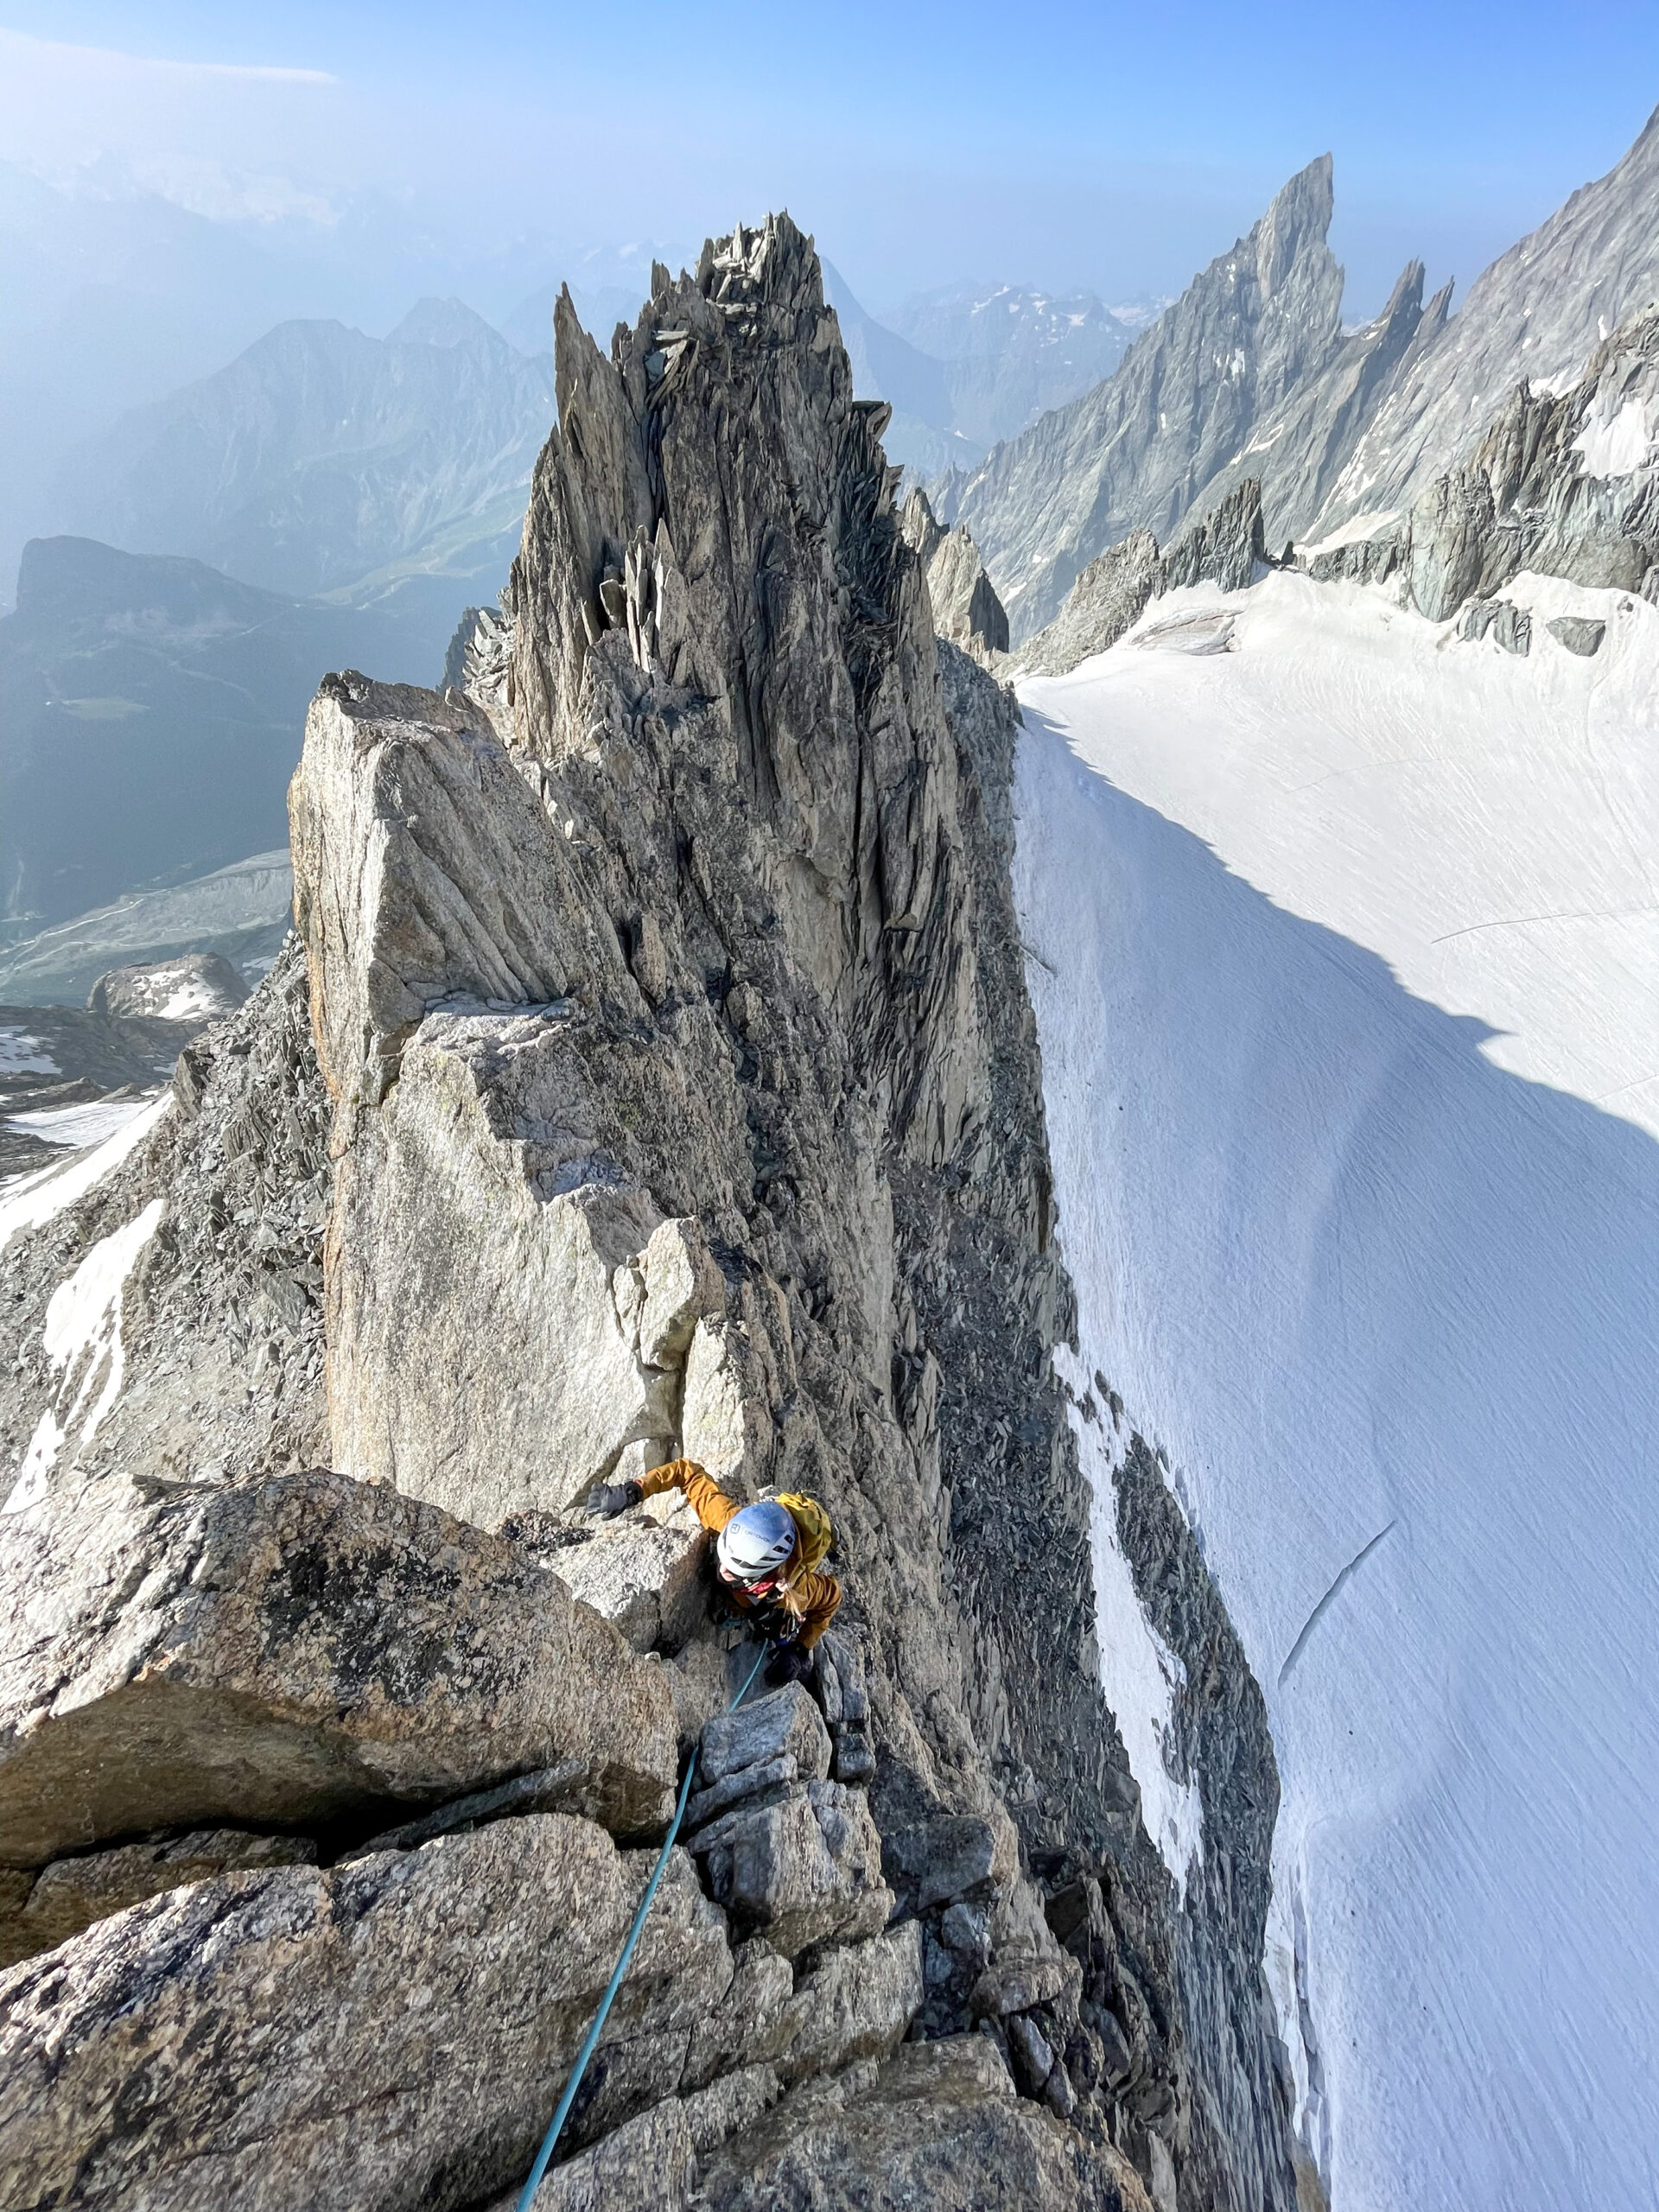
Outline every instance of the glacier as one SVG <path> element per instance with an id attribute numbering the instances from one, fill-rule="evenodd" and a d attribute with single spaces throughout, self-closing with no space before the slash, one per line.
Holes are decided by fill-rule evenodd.
<path id="1" fill-rule="evenodd" d="M 1163 1461 L 1267 1696 L 1282 1780 L 1268 1971 L 1296 2081 L 1299 2126 L 1338 2211 L 1460 2204 L 1500 2212 L 1649 2206 L 1659 2186 L 1659 899 L 1655 896 L 1659 611 L 1627 595 L 1524 576 L 1512 594 L 1535 618 L 1525 659 L 1402 609 L 1384 590 L 1277 574 L 1227 598 L 1209 586 L 1155 601 L 1129 637 L 1065 678 L 1022 682 L 1016 887 L 1042 1053 L 1062 1244 L 1079 1300 L 1074 1382 L 1097 1373 Z M 1177 1882 L 1202 1842 L 1181 1817 L 1178 1680 L 1150 1672 L 1142 1626 L 1103 1618 L 1104 1683 Z M 1109 1463 L 1096 1456 L 1096 1548 L 1104 1615 L 1126 1607 Z M 1607 622 L 1594 658 L 1566 652 L 1544 625 L 1568 612 Z"/>

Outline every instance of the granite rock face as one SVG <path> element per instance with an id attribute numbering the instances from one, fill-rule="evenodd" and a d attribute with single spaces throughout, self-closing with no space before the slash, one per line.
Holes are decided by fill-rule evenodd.
<path id="1" fill-rule="evenodd" d="M 703 2212 L 835 2212 L 876 2203 L 926 2203 L 933 2212 L 988 2212 L 1039 2205 L 1066 2212 L 1150 2212 L 1150 2203 L 1131 2167 L 1108 2145 L 1089 2146 L 1046 2111 L 1020 2099 L 994 2043 L 974 2036 L 908 2045 L 879 2070 L 853 2069 L 836 2081 L 803 2087 L 751 2127 L 728 2140 L 703 2167 L 693 2203 Z"/>
<path id="2" fill-rule="evenodd" d="M 1519 385 L 1465 461 L 1429 484 L 1408 512 L 1369 540 L 1352 540 L 1307 561 L 1315 578 L 1341 575 L 1370 582 L 1400 570 L 1408 600 L 1431 620 L 1442 621 L 1465 608 L 1461 634 L 1472 639 L 1492 634 L 1506 651 L 1523 653 L 1530 648 L 1531 619 L 1499 594 L 1524 572 L 1556 577 L 1588 588 L 1644 592 L 1659 561 L 1659 312 L 1649 312 L 1615 331 L 1594 348 L 1580 375 L 1553 391 Z M 1582 636 L 1602 618 L 1586 614 L 1560 617 Z"/>
<path id="3" fill-rule="evenodd" d="M 791 1959 L 808 1947 L 836 1936 L 849 1942 L 879 1932 L 886 1923 L 894 1899 L 881 1880 L 881 1841 L 862 1793 L 823 1779 L 786 1789 L 774 1802 L 741 1806 L 698 1829 L 689 1844 L 699 1860 L 712 1893 L 743 1934 L 760 1933 L 781 1955 Z"/>
<path id="4" fill-rule="evenodd" d="M 1166 588 L 1165 572 L 1157 541 L 1150 531 L 1138 529 L 1100 553 L 1084 568 L 1056 619 L 1020 649 L 1019 663 L 1030 674 L 1052 676 L 1067 673 L 1084 659 L 1109 649 L 1135 624 L 1151 600 Z"/>
<path id="5" fill-rule="evenodd" d="M 1197 519 L 1163 555 L 1149 531 L 1137 531 L 1102 554 L 1083 571 L 1057 619 L 1020 652 L 1019 661 L 1027 673 L 1061 676 L 1090 656 L 1107 651 L 1135 626 L 1153 600 L 1173 589 L 1212 582 L 1226 593 L 1244 589 L 1260 575 L 1267 560 L 1259 483 L 1252 477 L 1243 481 L 1211 512 Z"/>
<path id="6" fill-rule="evenodd" d="M 594 1823 L 556 1815 L 505 1821 L 405 1854 L 381 1854 L 331 1872 L 295 1866 L 222 1877 L 132 1908 L 0 1980 L 0 2195 L 9 2205 L 198 2207 L 211 2201 L 273 2209 L 479 2203 L 523 2176 L 614 1961 L 655 1853 L 622 1853 Z M 614 2115 L 622 2120 L 674 2084 L 693 2027 L 731 1982 L 725 1923 L 680 1857 L 664 1882 L 641 1936 L 639 1964 L 612 2010 L 604 2047 L 639 2085 Z"/>
<path id="7" fill-rule="evenodd" d="M 29 1332 L 90 1251 L 148 1224 L 99 1355 L 100 1421 L 0 1522 L 0 1552 L 55 1617 L 19 1669 L 93 1686 L 30 1734 L 69 1745 L 124 1695 L 242 1686 L 258 1805 L 141 1807 L 122 1835 L 208 1820 L 316 1836 L 324 1866 L 213 1877 L 99 1921 L 3 1985 L 19 2202 L 184 2202 L 187 2185 L 276 2201 L 471 2212 L 524 2172 L 638 1884 L 604 1834 L 660 1819 L 677 1751 L 704 1735 L 703 1796 L 662 1908 L 680 1934 L 632 1970 L 560 2147 L 594 2154 L 658 2104 L 671 2199 L 690 2140 L 702 2189 L 791 2202 L 810 2164 L 847 2205 L 970 2171 L 1004 2201 L 1116 2205 L 1173 2173 L 1184 2205 L 1287 2211 L 1294 2192 L 1283 2107 L 1241 2110 L 1232 2086 L 1269 2063 L 1255 1981 L 1274 1774 L 1267 1738 L 1236 1731 L 1205 1847 L 1249 1876 L 1183 1908 L 1151 1840 L 1099 1679 L 1087 1495 L 1050 1353 L 1072 1318 L 1056 1243 L 1035 1039 L 1010 887 L 1014 704 L 968 653 L 938 636 L 926 573 L 898 524 L 879 406 L 857 403 L 810 243 L 780 217 L 713 244 L 601 353 L 560 303 L 552 432 L 499 623 L 476 626 L 443 696 L 333 677 L 314 706 L 291 797 L 299 937 L 266 984 L 181 1062 L 173 1105 L 119 1163 L 13 1241 Z M 845 1598 L 810 1686 L 723 1722 L 745 1656 L 718 1645 L 695 1539 L 671 1498 L 598 1526 L 573 1508 L 583 1488 L 690 1452 L 741 1495 L 804 1489 L 830 1511 Z M 53 1527 L 78 1512 L 242 1532 L 217 1578 L 175 1579 L 190 1545 L 141 1541 L 95 1605 Z M 283 1498 L 321 1500 L 334 1529 L 313 1574 L 272 1534 Z M 277 1274 L 303 1294 L 282 1339 L 251 1360 L 254 1319 Z M 1048 1922 L 1050 1893 L 1090 1881 L 1112 1901 L 1066 1942 Z M 1051 2053 L 1038 2104 L 1017 2097 L 1003 2057 L 1011 2036 Z M 16 1799 L 36 1866 L 57 1799 L 44 1787 Z M 1255 557 L 1243 506 L 1198 559 Z M 1290 244 L 1258 239 L 1262 282 L 1292 283 Z M 84 2069 L 46 2098 L 47 2056 L 68 2040 Z M 618 1787 L 548 1812 L 574 1769 Z M 41 1335 L 24 1380 L 62 1393 Z M 1187 1598 L 1209 1588 L 1193 1550 L 1173 1561 Z M 169 2054 L 193 2032 L 212 2056 L 185 2076 Z M 1102 2063 L 1110 2018 L 1129 2070 Z"/>
<path id="8" fill-rule="evenodd" d="M 1408 604 L 1437 624 L 1460 615 L 1459 636 L 1474 642 L 1491 636 L 1503 651 L 1523 656 L 1532 649 L 1532 616 L 1501 593 L 1524 572 L 1555 576 L 1586 588 L 1644 592 L 1659 568 L 1659 311 L 1641 316 L 1598 345 L 1580 376 L 1555 393 L 1518 388 L 1465 461 L 1433 480 L 1405 514 L 1379 518 L 1375 531 L 1344 530 L 1331 543 L 1284 556 L 1318 581 L 1392 585 Z M 1230 593 L 1245 588 L 1268 559 L 1260 484 L 1247 478 L 1162 556 L 1149 532 L 1137 532 L 1110 547 L 1084 571 L 1058 619 L 1020 652 L 1020 663 L 1031 674 L 1061 675 L 1128 632 L 1156 595 L 1181 585 L 1211 580 Z M 1566 649 L 1587 658 L 1600 647 L 1605 619 L 1586 613 L 1560 616 L 1543 626 Z"/>
<path id="9" fill-rule="evenodd" d="M 939 517 L 970 526 L 1004 603 L 1017 645 L 1056 620 L 1072 582 L 1098 555 L 1143 529 L 1166 540 L 1185 514 L 1217 506 L 1248 477 L 1259 480 L 1269 543 L 1322 543 L 1343 525 L 1374 515 L 1373 537 L 1435 493 L 1524 384 L 1540 401 L 1572 385 L 1592 348 L 1650 308 L 1659 291 L 1653 210 L 1659 202 L 1659 113 L 1622 162 L 1489 267 L 1453 316 L 1450 283 L 1424 305 L 1421 262 L 1408 264 L 1380 315 L 1355 331 L 1340 325 L 1341 275 L 1325 243 L 1332 206 L 1328 159 L 1294 177 L 1247 237 L 1215 261 L 1135 344 L 1107 380 L 999 447 L 973 471 L 951 470 L 931 488 Z"/>
<path id="10" fill-rule="evenodd" d="M 12 1463 L 6 1498 L 13 1514 L 90 1475 L 206 1482 L 317 1465 L 328 1459 L 322 1367 L 322 1241 L 328 1202 L 327 1104 L 310 1034 L 303 964 L 293 944 L 246 1004 L 174 1052 L 171 1094 L 117 1139 L 105 1171 L 89 1177 L 78 1163 L 0 1205 L 0 1250 L 10 1290 L 12 1359 L 0 1368 L 0 1431 Z M 0 1550 L 17 1527 L 0 1515 Z"/>
<path id="11" fill-rule="evenodd" d="M 1475 281 L 1457 315 L 1428 330 L 1388 382 L 1330 494 L 1298 524 L 1312 537 L 1356 514 L 1409 506 L 1475 442 L 1524 380 L 1535 394 L 1573 383 L 1594 346 L 1649 308 L 1659 295 L 1659 238 L 1652 219 L 1659 197 L 1659 112 L 1655 113 L 1624 157 L 1605 176 L 1577 190 L 1545 223 L 1504 253 Z"/>
<path id="12" fill-rule="evenodd" d="M 935 519 L 925 493 L 918 486 L 908 496 L 901 518 L 905 537 L 924 564 L 937 632 L 985 665 L 992 665 L 992 656 L 1007 652 L 1009 638 L 1007 617 L 970 535 L 964 526 L 947 530 Z"/>
<path id="13" fill-rule="evenodd" d="M 507 1542 L 384 1489 L 316 1472 L 226 1489 L 149 1493 L 117 1481 L 91 1483 L 17 1520 L 3 1555 L 5 1632 L 0 1667 L 0 1862 L 35 1867 L 65 1850 L 172 1825 L 315 1826 L 442 1798 L 514 1772 L 579 1758 L 587 1802 L 613 1827 L 639 1830 L 665 1821 L 676 1774 L 676 1726 L 661 1667 L 633 1657 L 619 1636 Z"/>

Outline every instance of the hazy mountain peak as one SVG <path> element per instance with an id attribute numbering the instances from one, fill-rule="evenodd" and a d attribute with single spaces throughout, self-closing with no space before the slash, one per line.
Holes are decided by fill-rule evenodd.
<path id="1" fill-rule="evenodd" d="M 1221 472 L 1248 450 L 1255 425 L 1341 347 L 1342 272 L 1326 241 L 1333 206 L 1331 156 L 1323 154 L 1288 181 L 1249 231 L 1199 274 L 1178 301 L 1138 337 L 1112 376 L 1003 445 L 944 506 L 945 518 L 968 521 L 1008 610 L 1016 640 L 1052 619 L 1083 566 L 1107 546 L 1137 527 L 1167 534 Z"/>
<path id="2" fill-rule="evenodd" d="M 522 518 L 531 467 L 552 418 L 550 364 L 523 356 L 460 301 L 423 300 L 385 341 L 330 321 L 281 323 L 217 373 L 128 416 L 72 454 L 59 482 L 57 520 L 80 534 L 143 551 L 188 554 L 254 583 L 302 595 L 353 587 L 400 563 L 470 575 L 486 560 L 504 573 Z M 480 594 L 477 583 L 460 582 L 448 620 Z"/>
<path id="3" fill-rule="evenodd" d="M 1268 297 L 1284 283 L 1306 250 L 1323 248 L 1334 210 L 1332 156 L 1327 152 L 1316 158 L 1283 186 L 1249 236 L 1255 250 L 1257 277 L 1264 296 Z"/>
<path id="4" fill-rule="evenodd" d="M 428 296 L 421 299 L 387 335 L 388 344 L 418 343 L 450 348 L 481 337 L 499 344 L 503 334 L 458 297 Z"/>

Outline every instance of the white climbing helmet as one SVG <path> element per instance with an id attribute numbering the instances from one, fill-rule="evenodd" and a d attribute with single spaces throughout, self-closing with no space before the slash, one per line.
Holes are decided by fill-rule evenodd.
<path id="1" fill-rule="evenodd" d="M 773 1501 L 761 1501 L 741 1508 L 719 1533 L 715 1548 L 721 1570 L 729 1578 L 745 1583 L 765 1581 L 777 1575 L 790 1558 L 797 1541 L 796 1525 L 787 1509 Z"/>

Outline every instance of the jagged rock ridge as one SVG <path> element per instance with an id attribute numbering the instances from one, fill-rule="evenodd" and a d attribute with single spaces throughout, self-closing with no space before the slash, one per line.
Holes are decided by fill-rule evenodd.
<path id="1" fill-rule="evenodd" d="M 1659 201 L 1659 111 L 1656 111 L 1629 151 L 1607 175 L 1574 192 L 1557 212 L 1492 264 L 1472 284 L 1458 314 L 1415 348 L 1386 386 L 1344 473 L 1326 499 L 1288 525 L 1315 536 L 1360 513 L 1387 511 L 1412 503 L 1477 440 L 1523 379 L 1539 391 L 1573 381 L 1592 346 L 1659 300 L 1659 252 L 1654 218 Z"/>
<path id="2" fill-rule="evenodd" d="M 183 1529 L 232 1502 L 257 1522 L 179 1684 L 270 1695 L 272 1634 L 301 1632 L 356 1756 L 344 1797 L 293 1811 L 321 1863 L 251 1868 L 118 1911 L 1 1982 L 0 2103 L 17 2202 L 182 2201 L 197 2157 L 255 2203 L 481 2205 L 523 2173 L 645 1869 L 610 1840 L 641 1821 L 641 1789 L 572 1718 L 607 1671 L 709 1748 L 712 1765 L 642 1970 L 595 2058 L 569 2142 L 641 2200 L 725 2204 L 848 2202 L 936 2170 L 939 2202 L 1289 2207 L 1287 2111 L 1258 1980 L 1274 1777 L 1262 1707 L 1184 1527 L 1147 1532 L 1193 1684 L 1192 1741 L 1224 1745 L 1204 1880 L 1179 1908 L 1099 1690 L 1086 1498 L 1049 1352 L 1071 1316 L 1055 1243 L 1034 1036 L 1010 893 L 1012 702 L 934 630 L 925 578 L 894 517 L 879 407 L 856 403 L 810 245 L 785 217 L 714 245 L 601 354 L 560 303 L 556 428 L 543 453 L 503 624 L 476 639 L 448 696 L 331 677 L 313 709 L 291 809 L 303 949 L 181 1067 L 174 1111 L 91 1192 L 13 1240 L 26 1344 L 14 1432 L 79 1385 L 44 1350 L 50 1302 L 70 1265 L 149 1221 L 117 1321 L 126 1372 L 92 1439 L 67 1420 L 0 1565 L 55 1548 L 77 1618 L 106 1619 L 119 1650 L 175 1648 L 151 1615 L 185 1556 L 162 1528 L 150 1573 L 105 1593 L 75 1516 L 140 1517 L 159 1477 Z M 585 1481 L 685 1450 L 740 1491 L 807 1487 L 834 1513 L 849 1596 L 813 1684 L 747 1731 L 708 1729 L 733 1685 L 683 1579 L 696 1539 L 671 1511 L 600 1533 L 568 1508 Z M 325 1593 L 359 1587 L 288 1530 L 318 1484 L 353 1560 L 393 1509 L 407 1587 L 524 1592 L 565 1561 L 584 1629 L 534 1732 L 486 1724 L 473 1768 L 442 1782 L 432 1757 L 457 1697 L 429 1637 L 386 1638 L 362 1711 L 333 1690 Z M 33 1758 L 39 1694 L 25 1649 L 0 1656 L 0 1719 Z M 329 2009 L 315 2063 L 278 2072 L 264 2055 L 314 1986 Z M 397 2086 L 464 2046 L 468 2065 L 403 2127 Z M 190 2118 L 166 2117 L 168 2037 L 195 2029 Z M 556 1926 L 558 1885 L 601 1901 L 578 1943 Z M 289 1683 L 282 1707 L 297 1764 L 318 1723 Z M 385 2016 L 411 1974 L 434 1993 L 427 2024 Z M 126 1847 L 112 1809 L 74 1834 L 92 1857 Z M 189 1802 L 177 1819 L 269 1821 L 269 1807 Z M 75 2080 L 48 2094 L 40 2054 L 73 2037 Z M 327 1153 L 325 1279 L 294 1243 L 319 1230 Z M 505 1667 L 499 1694 L 534 1708 L 533 1679 Z M 362 2128 L 364 2093 L 387 2098 L 385 2129 Z M 117 1732 L 78 1726 L 118 1766 Z"/>

